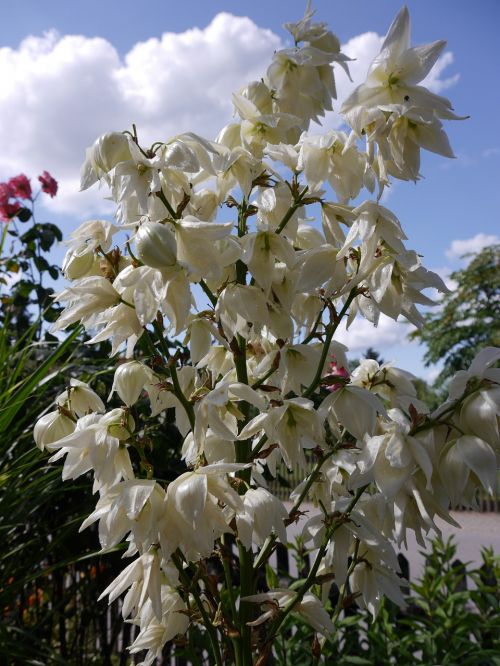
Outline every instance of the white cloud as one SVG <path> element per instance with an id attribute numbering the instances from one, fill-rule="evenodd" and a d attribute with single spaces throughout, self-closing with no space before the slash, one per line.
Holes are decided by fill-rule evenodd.
<path id="1" fill-rule="evenodd" d="M 249 81 L 260 78 L 266 70 L 273 52 L 283 45 L 279 37 L 271 31 L 258 26 L 250 19 L 219 12 L 205 29 L 194 28 L 181 33 L 164 33 L 161 38 L 139 42 L 122 58 L 107 39 L 70 35 L 62 36 L 53 30 L 41 36 L 28 36 L 17 49 L 0 48 L 0 146 L 0 177 L 8 177 L 22 171 L 35 178 L 45 168 L 60 181 L 60 195 L 46 204 L 56 212 L 72 214 L 80 218 L 109 212 L 109 206 L 102 203 L 103 193 L 95 189 L 85 194 L 78 194 L 76 184 L 85 149 L 104 131 L 127 129 L 136 122 L 141 141 L 148 142 L 164 139 L 190 129 L 210 138 L 232 117 L 231 93 Z M 340 67 L 335 67 L 338 92 L 337 110 L 354 87 L 362 82 L 371 61 L 380 48 L 383 38 L 372 31 L 351 38 L 342 48 L 354 60 L 350 65 L 352 84 Z M 456 78 L 442 79 L 440 74 L 452 61 L 451 53 L 443 55 L 429 81 L 434 90 L 440 90 L 452 84 Z M 340 115 L 332 113 L 325 120 L 325 127 L 338 127 L 341 123 Z"/>
<path id="2" fill-rule="evenodd" d="M 412 328 L 411 325 L 404 321 L 396 321 L 382 314 L 377 327 L 365 319 L 359 317 L 352 323 L 350 328 L 346 330 L 344 325 L 340 326 L 334 339 L 347 346 L 350 352 L 357 353 L 364 351 L 370 346 L 378 350 L 382 350 L 395 345 L 402 345 L 409 344 L 406 337 Z"/>
<path id="3" fill-rule="evenodd" d="M 438 94 L 454 85 L 459 81 L 460 75 L 457 73 L 447 78 L 440 78 L 446 68 L 454 62 L 454 57 L 452 52 L 448 51 L 443 54 L 438 60 L 426 78 L 418 85 L 423 85 Z"/>
<path id="4" fill-rule="evenodd" d="M 259 27 L 248 18 L 219 13 L 205 29 L 194 28 L 181 33 L 164 33 L 161 38 L 137 43 L 122 60 L 113 46 L 106 39 L 80 36 L 60 36 L 54 30 L 41 37 L 27 37 L 17 49 L 0 48 L 0 76 L 2 83 L 0 94 L 0 176 L 7 177 L 22 171 L 34 177 L 46 168 L 60 181 L 60 194 L 50 204 L 55 211 L 87 215 L 92 208 L 102 212 L 102 191 L 78 196 L 76 184 L 86 148 L 104 131 L 128 129 L 135 121 L 141 141 L 148 142 L 163 139 L 187 130 L 196 131 L 211 139 L 232 116 L 231 93 L 249 81 L 260 77 L 267 67 L 274 50 L 281 47 L 281 39 L 271 31 Z"/>
<path id="5" fill-rule="evenodd" d="M 452 241 L 450 247 L 445 252 L 448 259 L 453 260 L 458 259 L 465 254 L 478 252 L 484 248 L 491 245 L 500 243 L 500 237 L 494 234 L 487 234 L 480 232 L 473 237 L 468 239 L 457 239 Z"/>

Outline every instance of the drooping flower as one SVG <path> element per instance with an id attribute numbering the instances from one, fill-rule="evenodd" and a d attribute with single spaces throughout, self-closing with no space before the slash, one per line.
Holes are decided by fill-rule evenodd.
<path id="1" fill-rule="evenodd" d="M 49 194 L 51 198 L 57 195 L 58 187 L 58 183 L 51 175 L 48 171 L 44 170 L 38 178 L 41 184 L 41 190 L 45 193 Z"/>
<path id="2" fill-rule="evenodd" d="M 304 620 L 318 632 L 326 636 L 330 635 L 335 631 L 334 626 L 327 612 L 321 602 L 313 593 L 307 592 L 300 601 L 294 607 L 294 612 L 298 613 Z M 258 619 L 247 624 L 251 626 L 257 626 L 272 618 L 282 609 L 292 602 L 297 593 L 293 590 L 277 589 L 273 589 L 268 592 L 243 597 L 244 601 L 260 603 L 267 609 Z"/>
<path id="3" fill-rule="evenodd" d="M 20 175 L 10 178 L 8 182 L 8 186 L 12 192 L 12 196 L 25 200 L 26 199 L 30 199 L 32 195 L 32 191 L 30 181 L 25 174 L 18 174 Z"/>

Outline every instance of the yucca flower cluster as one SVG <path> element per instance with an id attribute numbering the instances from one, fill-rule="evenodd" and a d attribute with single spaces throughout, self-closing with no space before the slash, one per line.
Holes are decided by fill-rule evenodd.
<path id="1" fill-rule="evenodd" d="M 419 85 L 437 60 L 445 42 L 410 47 L 408 10 L 400 11 L 363 83 L 341 107 L 350 131 L 320 131 L 319 122 L 334 100 L 336 64 L 348 74 L 348 57 L 341 52 L 338 39 L 308 11 L 300 22 L 286 25 L 296 45 L 276 52 L 263 79 L 251 82 L 233 96 L 236 120 L 223 128 L 214 142 L 189 132 L 143 147 L 135 131 L 102 135 L 87 152 L 82 171 L 82 190 L 99 182 L 107 185 L 117 206 L 116 221 L 90 220 L 73 232 L 62 270 L 71 284 L 56 297 L 66 307 L 55 327 L 56 331 L 81 321 L 94 343 L 109 340 L 119 358 L 111 394 L 123 404 L 110 410 L 90 386 L 76 379 L 35 426 L 36 444 L 64 461 L 63 479 L 73 479 L 92 471 L 98 502 L 82 529 L 97 521 L 103 551 L 126 540 L 129 563 L 103 594 L 113 600 L 125 592 L 122 614 L 140 628 L 130 652 L 147 651 L 143 664 L 151 665 L 166 643 L 197 623 L 210 639 L 213 663 L 264 664 L 289 613 L 296 613 L 327 639 L 334 631 L 347 587 L 375 616 L 383 594 L 402 604 L 396 549 L 412 531 L 420 544 L 440 518 L 452 523 L 450 504 L 474 504 L 477 490 L 495 491 L 499 457 L 500 349 L 486 349 L 450 383 L 450 399 L 433 414 L 417 397 L 412 375 L 389 364 L 365 360 L 350 374 L 345 347 L 334 339 L 342 321 L 355 327 L 359 316 L 377 325 L 381 313 L 419 325 L 423 319 L 416 306 L 431 304 L 423 289 L 447 290 L 440 277 L 423 266 L 418 252 L 409 248 L 399 220 L 379 199 L 391 179 L 418 180 L 421 149 L 453 156 L 441 121 L 455 119 L 450 102 Z M 299 517 L 305 502 L 314 502 L 319 511 L 302 523 L 302 538 L 315 554 L 309 576 L 293 587 L 256 593 L 256 574 L 267 564 L 277 540 L 287 544 L 287 527 Z M 157 479 L 147 446 L 149 428 L 174 408 L 187 471 L 169 483 Z M 239 546 L 240 585 L 233 589 L 231 579 L 207 580 L 203 561 L 222 550 L 225 534 L 234 536 Z M 266 481 L 283 466 L 308 469 L 313 469 L 290 494 L 291 509 L 273 495 Z M 324 604 L 333 579 L 341 590 L 338 608 L 328 611 Z M 143 418 L 134 407 L 146 395 L 151 415 Z M 173 339 L 189 348 L 189 358 L 174 352 Z"/>

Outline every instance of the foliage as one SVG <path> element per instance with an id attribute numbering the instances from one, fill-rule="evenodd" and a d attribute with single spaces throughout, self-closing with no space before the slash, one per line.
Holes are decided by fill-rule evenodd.
<path id="1" fill-rule="evenodd" d="M 52 322 L 57 318 L 60 309 L 53 301 L 54 289 L 46 284 L 47 280 L 52 283 L 59 277 L 59 268 L 50 262 L 50 252 L 55 243 L 62 241 L 62 233 L 56 225 L 49 222 L 38 222 L 36 218 L 36 202 L 43 193 L 53 197 L 57 194 L 57 182 L 45 171 L 38 179 L 41 184 L 40 190 L 34 195 L 29 179 L 22 173 L 5 183 L 0 183 L 0 220 L 4 221 L 0 242 L 0 274 L 1 296 L 0 321 L 12 334 L 11 340 L 19 339 L 30 326 L 33 312 L 37 311 L 39 320 L 37 335 L 42 331 L 43 321 Z"/>
<path id="2" fill-rule="evenodd" d="M 349 599 L 339 621 L 336 634 L 321 645 L 322 661 L 340 666 L 359 664 L 369 666 L 397 664 L 412 664 L 453 666 L 460 663 L 466 666 L 498 666 L 500 660 L 500 558 L 487 548 L 482 550 L 482 566 L 476 567 L 456 560 L 456 547 L 451 539 L 446 542 L 436 538 L 422 554 L 425 558 L 425 566 L 421 579 L 410 585 L 411 593 L 406 596 L 406 608 L 401 609 L 389 600 L 385 599 L 375 620 L 366 612 L 356 607 L 355 598 Z M 303 622 L 293 629 L 297 622 L 296 618 L 278 647 L 278 663 L 304 666 L 314 663 L 315 635 Z"/>
<path id="3" fill-rule="evenodd" d="M 500 244 L 485 248 L 473 256 L 466 267 L 451 273 L 451 279 L 458 285 L 452 291 L 444 296 L 437 311 L 425 314 L 425 323 L 421 329 L 411 333 L 410 337 L 425 343 L 427 348 L 424 357 L 426 365 L 443 362 L 443 368 L 436 381 L 439 386 L 456 372 L 465 369 L 480 349 L 487 345 L 500 346 Z"/>

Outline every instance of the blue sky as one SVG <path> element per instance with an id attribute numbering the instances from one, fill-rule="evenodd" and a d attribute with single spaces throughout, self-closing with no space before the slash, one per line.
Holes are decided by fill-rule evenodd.
<path id="1" fill-rule="evenodd" d="M 0 180 L 22 171 L 33 177 L 47 168 L 61 181 L 61 195 L 44 214 L 68 232 L 79 222 L 110 210 L 100 208 L 98 192 L 86 197 L 77 193 L 78 166 L 83 159 L 85 149 L 102 131 L 123 129 L 134 119 L 158 139 L 192 128 L 210 137 L 229 119 L 230 107 L 217 99 L 264 71 L 272 51 L 288 39 L 280 24 L 301 17 L 306 2 L 190 1 L 180 3 L 152 0 L 142 9 L 137 2 L 108 0 L 79 2 L 19 0 L 2 13 L 0 28 L 0 144 Z M 459 253 L 477 248 L 499 236 L 500 184 L 500 137 L 497 129 L 500 105 L 500 49 L 499 45 L 500 3 L 496 0 L 415 0 L 407 2 L 412 19 L 412 40 L 414 44 L 447 38 L 447 54 L 433 83 L 437 91 L 451 99 L 457 114 L 470 115 L 469 120 L 447 123 L 447 130 L 457 161 L 426 154 L 421 167 L 424 178 L 417 185 L 397 182 L 384 201 L 398 216 L 409 239 L 408 246 L 423 254 L 426 267 L 445 273 L 460 266 Z M 391 0 L 351 0 L 347 2 L 316 0 L 317 19 L 327 21 L 343 43 L 353 48 L 373 48 L 374 40 L 383 36 L 402 3 Z M 366 339 L 404 367 L 425 375 L 420 362 L 422 349 L 400 343 L 405 333 L 388 323 L 377 334 Z M 245 23 L 227 16 L 207 28 L 220 11 L 251 19 Z M 365 342 L 353 333 L 344 339 L 360 350 Z M 367 67 L 370 58 L 359 51 L 357 67 Z M 164 32 L 182 34 L 158 41 Z M 339 85 L 344 74 L 336 74 Z"/>

